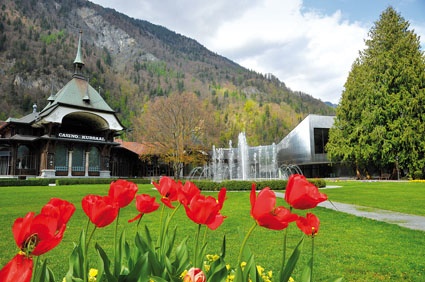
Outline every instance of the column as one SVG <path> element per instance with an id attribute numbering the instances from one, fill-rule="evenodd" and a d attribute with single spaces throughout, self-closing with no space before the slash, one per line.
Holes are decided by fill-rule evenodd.
<path id="1" fill-rule="evenodd" d="M 72 175 L 72 158 L 73 152 L 74 151 L 70 150 L 68 152 L 68 176 L 71 177 Z"/>
<path id="2" fill-rule="evenodd" d="M 89 151 L 86 151 L 85 154 L 85 176 L 89 176 Z"/>

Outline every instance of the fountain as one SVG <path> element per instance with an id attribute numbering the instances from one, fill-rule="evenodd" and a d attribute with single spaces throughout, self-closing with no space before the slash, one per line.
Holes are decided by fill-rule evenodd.
<path id="1" fill-rule="evenodd" d="M 190 179 L 196 178 L 201 179 L 209 178 L 215 181 L 230 180 L 238 179 L 243 180 L 270 179 L 287 179 L 290 175 L 295 173 L 302 174 L 301 169 L 295 165 L 283 165 L 278 168 L 277 159 L 277 153 L 276 144 L 253 147 L 248 147 L 246 136 L 243 132 L 238 135 L 238 146 L 233 148 L 231 139 L 228 148 L 217 148 L 213 146 L 209 165 L 194 168 L 190 173 L 188 177 Z"/>

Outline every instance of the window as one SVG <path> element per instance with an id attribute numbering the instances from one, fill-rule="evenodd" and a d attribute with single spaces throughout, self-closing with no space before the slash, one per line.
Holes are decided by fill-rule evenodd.
<path id="1" fill-rule="evenodd" d="M 56 144 L 55 157 L 55 170 L 60 171 L 67 171 L 68 169 L 68 151 L 64 144 L 58 144 L 57 146 Z"/>
<path id="2" fill-rule="evenodd" d="M 315 154 L 322 154 L 326 153 L 325 149 L 325 145 L 328 143 L 329 137 L 329 128 L 314 128 L 314 142 Z"/>
<path id="3" fill-rule="evenodd" d="M 17 168 L 21 170 L 24 169 L 34 169 L 35 167 L 35 159 L 33 155 L 31 153 L 29 147 L 28 147 L 24 145 L 20 145 L 18 148 L 17 155 Z"/>
<path id="4" fill-rule="evenodd" d="M 99 150 L 95 147 L 91 147 L 89 153 L 89 171 L 94 171 L 96 172 L 100 170 L 100 157 Z"/>

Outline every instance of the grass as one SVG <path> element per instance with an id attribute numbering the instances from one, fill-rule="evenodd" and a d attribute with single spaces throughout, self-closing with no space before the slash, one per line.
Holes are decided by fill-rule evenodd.
<path id="1" fill-rule="evenodd" d="M 373 182 L 347 181 L 341 181 L 337 182 L 327 182 L 327 185 L 334 186 L 340 186 L 344 189 L 325 189 L 321 191 L 326 193 L 332 201 L 354 204 L 368 207 L 388 210 L 417 215 L 425 216 L 425 183 L 419 182 L 395 182 L 377 181 Z"/>
<path id="2" fill-rule="evenodd" d="M 411 230 L 397 226 L 320 208 L 312 210 L 321 220 L 320 232 L 315 239 L 315 281 L 328 281 L 332 278 L 342 276 L 348 281 L 423 281 L 425 273 L 425 247 L 425 232 Z M 42 206 L 52 197 L 59 197 L 75 203 L 77 210 L 69 223 L 64 239 L 61 244 L 42 258 L 47 258 L 59 282 L 67 270 L 68 257 L 81 230 L 87 223 L 87 219 L 81 208 L 81 198 L 87 194 L 107 194 L 108 189 L 107 185 L 78 185 L 74 186 L 42 187 L 0 187 L 0 266 L 4 265 L 17 251 L 10 228 L 15 218 L 24 216 L 28 211 L 39 212 Z M 381 208 L 410 213 L 423 215 L 425 183 L 387 183 L 341 182 L 329 184 L 342 186 L 342 188 L 324 190 L 332 201 L 353 203 L 374 208 Z M 208 252 L 212 254 L 219 252 L 223 236 L 226 235 L 227 249 L 226 258 L 233 266 L 236 262 L 240 244 L 239 233 L 246 234 L 253 221 L 249 215 L 250 205 L 248 192 L 228 192 L 222 213 L 227 216 L 222 226 L 216 230 L 207 232 Z M 283 231 L 272 231 L 258 226 L 254 231 L 248 243 L 255 254 L 256 262 L 267 269 L 278 270 L 282 256 Z M 180 208 L 172 222 L 177 227 L 178 241 L 182 240 L 185 236 L 189 236 L 188 243 L 190 247 L 194 245 L 193 238 L 198 227 L 185 216 L 184 209 Z M 124 227 L 129 241 L 136 231 L 136 223 L 129 224 L 125 222 L 136 214 L 133 204 L 120 211 L 120 230 Z M 98 242 L 107 250 L 111 250 L 114 233 L 114 225 L 96 230 L 94 241 Z M 153 235 L 157 235 L 160 211 L 144 216 L 142 222 L 148 225 Z M 290 251 L 302 235 L 294 224 L 288 228 Z M 304 265 L 309 258 L 311 240 L 307 237 L 299 266 Z M 157 192 L 153 190 L 151 185 L 139 185 L 139 192 L 158 196 Z M 296 281 L 300 273 L 300 266 L 293 275 Z M 278 199 L 278 205 L 284 205 L 283 199 Z M 412 205 L 410 209 L 405 207 L 408 203 Z M 308 211 L 302 211 L 303 216 Z"/>

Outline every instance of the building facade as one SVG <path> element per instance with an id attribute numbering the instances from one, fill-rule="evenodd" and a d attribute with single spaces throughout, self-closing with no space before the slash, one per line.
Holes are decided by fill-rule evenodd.
<path id="1" fill-rule="evenodd" d="M 112 172 L 111 161 L 112 148 L 121 146 L 113 140 L 125 129 L 114 112 L 101 96 L 89 83 L 87 78 L 83 76 L 82 71 L 84 65 L 81 52 L 81 32 L 80 34 L 77 52 L 74 62 L 74 73 L 71 80 L 56 94 L 49 97 L 47 106 L 39 112 L 35 104 L 32 113 L 21 118 L 12 118 L 0 123 L 0 176 L 77 177 L 89 176 L 98 177 L 110 177 Z"/>

